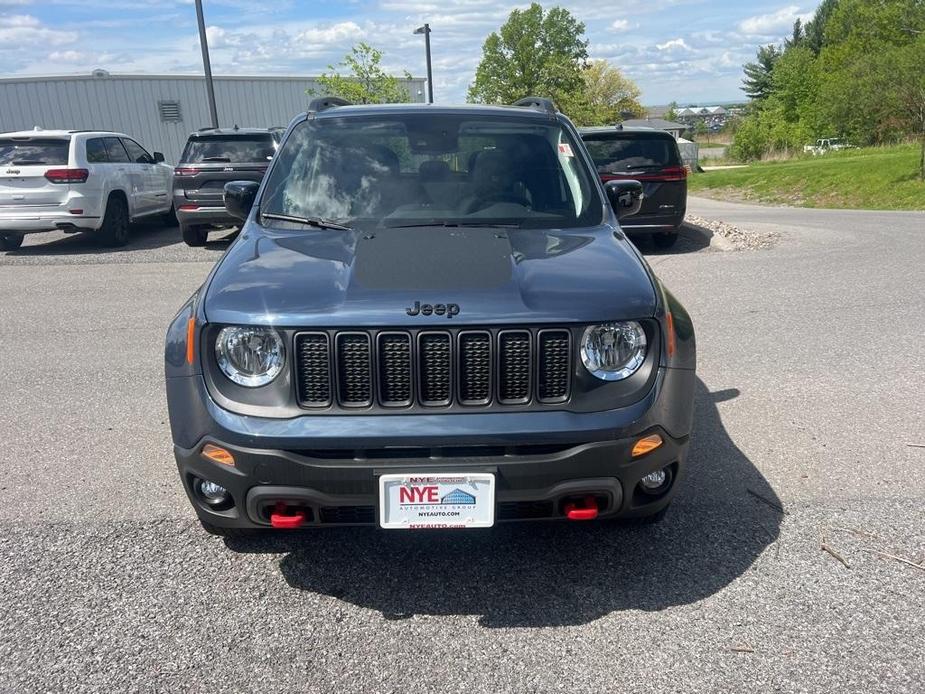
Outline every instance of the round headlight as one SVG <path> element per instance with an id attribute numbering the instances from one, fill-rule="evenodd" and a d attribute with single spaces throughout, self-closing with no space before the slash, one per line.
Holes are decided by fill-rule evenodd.
<path id="1" fill-rule="evenodd" d="M 275 330 L 263 327 L 225 327 L 218 335 L 215 348 L 217 361 L 224 374 L 235 383 L 248 387 L 264 386 L 274 380 L 283 368 L 285 357 L 282 339 Z"/>
<path id="2" fill-rule="evenodd" d="M 641 365 L 645 359 L 647 342 L 645 333 L 641 325 L 634 321 L 627 321 L 590 326 L 585 330 L 581 342 L 581 356 L 583 364 L 591 374 L 600 379 L 608 381 L 622 380 L 633 374 Z"/>

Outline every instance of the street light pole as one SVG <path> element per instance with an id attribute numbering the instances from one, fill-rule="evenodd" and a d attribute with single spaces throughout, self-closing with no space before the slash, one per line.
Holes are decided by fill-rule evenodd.
<path id="1" fill-rule="evenodd" d="M 218 128 L 218 120 L 210 60 L 202 6 L 202 0 L 195 0 L 195 3 L 203 63 L 206 83 L 208 101 L 212 125 L 213 128 Z"/>
<path id="2" fill-rule="evenodd" d="M 425 38 L 426 61 L 427 71 L 428 97 L 428 103 L 434 103 L 433 91 L 432 64 L 431 55 L 430 36 L 431 30 L 428 23 L 426 23 L 414 31 L 414 34 L 423 34 Z"/>

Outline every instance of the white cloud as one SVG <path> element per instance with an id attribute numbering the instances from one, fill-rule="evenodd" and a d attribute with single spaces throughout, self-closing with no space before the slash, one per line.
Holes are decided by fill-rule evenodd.
<path id="1" fill-rule="evenodd" d="M 293 39 L 297 42 L 313 45 L 324 45 L 340 43 L 348 40 L 353 41 L 359 41 L 366 35 L 363 29 L 353 21 L 347 21 L 319 28 L 308 29 L 297 34 Z"/>
<path id="2" fill-rule="evenodd" d="M 656 48 L 661 51 L 677 49 L 685 51 L 692 51 L 693 49 L 687 44 L 683 38 L 676 38 L 660 44 L 656 44 Z"/>
<path id="3" fill-rule="evenodd" d="M 751 36 L 775 36 L 789 32 L 797 18 L 805 23 L 813 16 L 813 12 L 801 12 L 800 6 L 792 5 L 781 8 L 774 12 L 750 17 L 738 23 L 738 27 L 741 32 Z"/>
<path id="4" fill-rule="evenodd" d="M 75 42 L 78 37 L 77 32 L 56 30 L 46 27 L 36 18 L 30 15 L 0 15 L 0 43 L 13 47 L 21 47 L 41 43 L 46 45 L 57 46 Z"/>
<path id="5" fill-rule="evenodd" d="M 612 23 L 610 28 L 614 31 L 621 32 L 630 29 L 630 22 L 625 19 L 618 19 Z"/>
<path id="6" fill-rule="evenodd" d="M 31 4 L 31 0 L 0 0 L 0 7 L 9 6 L 23 6 Z"/>

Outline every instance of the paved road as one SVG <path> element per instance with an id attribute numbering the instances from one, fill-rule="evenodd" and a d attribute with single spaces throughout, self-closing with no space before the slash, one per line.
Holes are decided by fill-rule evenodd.
<path id="1" fill-rule="evenodd" d="M 401 535 L 362 530 L 329 531 L 260 542 L 222 542 L 199 531 L 176 479 L 170 452 L 160 362 L 163 330 L 171 314 L 203 279 L 225 243 L 194 251 L 176 243 L 177 230 L 142 229 L 128 250 L 106 253 L 81 237 L 31 237 L 19 252 L 0 256 L 0 347 L 4 371 L 0 408 L 0 691 L 41 691 L 554 692 L 921 692 L 925 686 L 925 571 L 883 555 L 925 560 L 925 447 L 925 409 L 925 356 L 920 319 L 925 312 L 925 215 L 776 209 L 691 200 L 692 213 L 782 235 L 775 249 L 721 252 L 690 235 L 675 253 L 649 254 L 650 261 L 690 309 L 698 329 L 701 377 L 689 477 L 669 517 L 657 528 L 569 525 L 504 527 L 461 535 Z M 847 564 L 820 549 L 822 540 Z"/>

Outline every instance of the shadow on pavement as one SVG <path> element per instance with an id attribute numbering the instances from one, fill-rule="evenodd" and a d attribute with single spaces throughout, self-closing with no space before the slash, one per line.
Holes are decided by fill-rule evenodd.
<path id="1" fill-rule="evenodd" d="M 161 222 L 138 222 L 131 225 L 128 243 L 120 247 L 108 247 L 103 244 L 98 236 L 92 232 L 83 232 L 64 235 L 63 232 L 47 232 L 56 237 L 49 241 L 41 241 L 47 234 L 26 235 L 26 244 L 14 251 L 9 251 L 5 254 L 10 257 L 25 256 L 43 256 L 101 254 L 113 252 L 132 252 L 156 249 L 183 243 L 178 225 L 166 226 Z M 210 233 L 209 241 L 203 249 L 223 252 L 238 233 L 237 229 L 221 229 Z M 32 242 L 33 238 L 39 242 Z"/>
<path id="2" fill-rule="evenodd" d="M 718 414 L 717 403 L 739 396 L 735 389 L 710 394 L 699 380 L 695 408 L 695 427 L 686 478 L 670 513 L 660 525 L 646 526 L 614 523 L 501 525 L 486 531 L 391 533 L 370 528 L 334 529 L 245 540 L 225 540 L 230 550 L 247 553 L 287 552 L 279 567 L 292 588 L 330 596 L 380 612 L 387 619 L 402 619 L 417 615 L 477 615 L 483 627 L 528 627 L 578 625 L 619 610 L 657 610 L 701 600 L 719 591 L 747 570 L 764 549 L 777 540 L 782 514 L 771 506 L 780 503 L 771 487 L 729 437 Z"/>
<path id="3" fill-rule="evenodd" d="M 654 242 L 651 234 L 626 234 L 641 252 L 647 255 L 675 255 L 693 253 L 709 248 L 713 234 L 712 230 L 686 222 L 679 228 L 679 237 L 676 243 L 670 248 L 659 248 Z"/>

